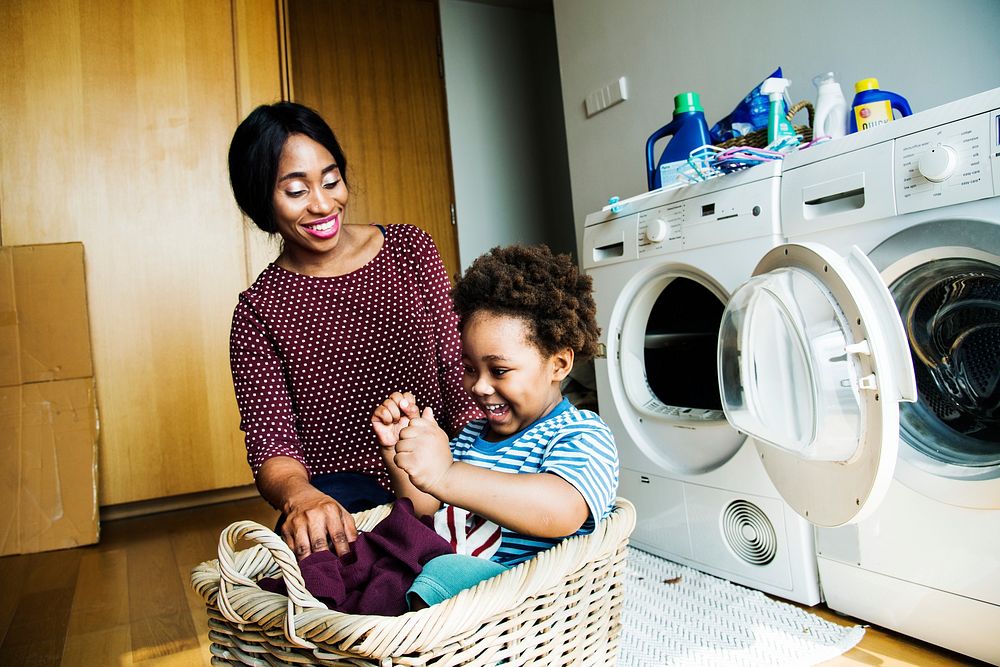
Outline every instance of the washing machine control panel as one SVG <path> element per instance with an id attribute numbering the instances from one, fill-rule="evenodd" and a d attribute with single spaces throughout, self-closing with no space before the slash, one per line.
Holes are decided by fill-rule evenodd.
<path id="1" fill-rule="evenodd" d="M 779 179 L 774 177 L 706 194 L 664 203 L 638 212 L 636 232 L 637 256 L 652 256 L 697 248 L 717 245 L 723 240 L 735 241 L 779 234 L 778 205 Z"/>
<path id="2" fill-rule="evenodd" d="M 685 212 L 685 202 L 679 202 L 654 209 L 642 211 L 638 214 L 638 252 L 640 256 L 652 252 L 673 252 L 683 248 L 683 224 Z"/>
<path id="3" fill-rule="evenodd" d="M 894 145 L 895 185 L 897 211 L 902 214 L 960 203 L 992 196 L 994 192 L 994 162 L 991 122 L 996 122 L 997 111 L 963 119 L 898 138 Z"/>

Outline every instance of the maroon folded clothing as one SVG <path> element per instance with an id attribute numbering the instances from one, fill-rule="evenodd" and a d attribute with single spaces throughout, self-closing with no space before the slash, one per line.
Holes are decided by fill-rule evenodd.
<path id="1" fill-rule="evenodd" d="M 389 514 L 370 531 L 359 533 L 349 554 L 339 558 L 333 551 L 322 551 L 314 553 L 299 562 L 305 585 L 312 595 L 332 609 L 352 614 L 399 615 L 407 611 L 405 593 L 428 561 L 440 555 L 454 553 L 452 546 L 429 526 L 416 517 L 410 499 L 402 498 L 395 501 Z M 257 582 L 263 590 L 287 594 L 283 579 L 267 578 Z"/>

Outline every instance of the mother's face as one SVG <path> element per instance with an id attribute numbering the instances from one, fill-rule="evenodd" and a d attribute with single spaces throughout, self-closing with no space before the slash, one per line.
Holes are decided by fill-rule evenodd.
<path id="1" fill-rule="evenodd" d="M 280 156 L 272 201 L 277 230 L 285 242 L 285 249 L 291 251 L 300 250 L 323 253 L 332 250 L 338 244 L 348 198 L 348 190 L 333 156 L 323 145 L 302 134 L 289 134 Z"/>

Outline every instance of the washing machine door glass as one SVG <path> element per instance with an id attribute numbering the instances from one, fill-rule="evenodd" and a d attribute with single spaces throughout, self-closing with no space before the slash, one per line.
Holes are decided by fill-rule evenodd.
<path id="1" fill-rule="evenodd" d="M 752 279 L 734 293 L 723 315 L 718 346 L 720 383 L 725 414 L 731 425 L 755 439 L 764 464 L 779 491 L 796 511 L 818 525 L 833 526 L 855 521 L 874 508 L 889 487 L 898 444 L 898 401 L 915 399 L 913 372 L 903 329 L 893 301 L 873 264 L 858 250 L 845 257 L 819 244 L 789 244 L 770 251 L 759 263 Z"/>
<path id="2" fill-rule="evenodd" d="M 727 417 L 734 426 L 760 440 L 797 453 L 804 458 L 845 462 L 853 456 L 858 446 L 862 425 L 861 402 L 858 395 L 858 360 L 844 352 L 849 343 L 850 329 L 836 301 L 822 283 L 809 273 L 795 268 L 786 268 L 756 276 L 732 298 L 728 305 L 721 329 L 723 355 L 739 354 L 739 364 L 727 357 L 722 384 Z"/>
<path id="3" fill-rule="evenodd" d="M 987 468 L 1000 466 L 1000 268 L 995 264 L 970 258 L 945 258 L 918 265 L 892 284 L 891 291 L 899 307 L 910 342 L 920 397 L 918 402 L 904 407 L 901 415 L 902 437 L 905 442 L 931 460 L 964 468 Z"/>

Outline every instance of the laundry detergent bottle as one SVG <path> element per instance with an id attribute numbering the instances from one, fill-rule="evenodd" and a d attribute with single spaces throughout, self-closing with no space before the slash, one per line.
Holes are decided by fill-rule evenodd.
<path id="1" fill-rule="evenodd" d="M 856 82 L 855 87 L 855 95 L 850 116 L 849 132 L 853 133 L 867 129 L 890 122 L 894 119 L 893 110 L 897 111 L 904 117 L 913 114 L 906 99 L 895 93 L 878 89 L 879 83 L 876 78 L 867 78 Z"/>
<path id="2" fill-rule="evenodd" d="M 675 180 L 678 169 L 686 163 L 692 150 L 711 143 L 709 130 L 698 94 L 694 92 L 685 92 L 674 97 L 674 108 L 672 121 L 654 132 L 646 141 L 646 162 L 648 189 L 652 190 L 668 185 Z M 657 163 L 654 157 L 654 146 L 657 141 L 668 136 L 672 136 Z"/>
<path id="3" fill-rule="evenodd" d="M 813 123 L 813 138 L 825 136 L 835 139 L 845 136 L 848 130 L 848 111 L 847 102 L 840 84 L 836 81 L 834 72 L 827 72 L 813 77 L 813 82 L 817 89 L 817 98 Z"/>

